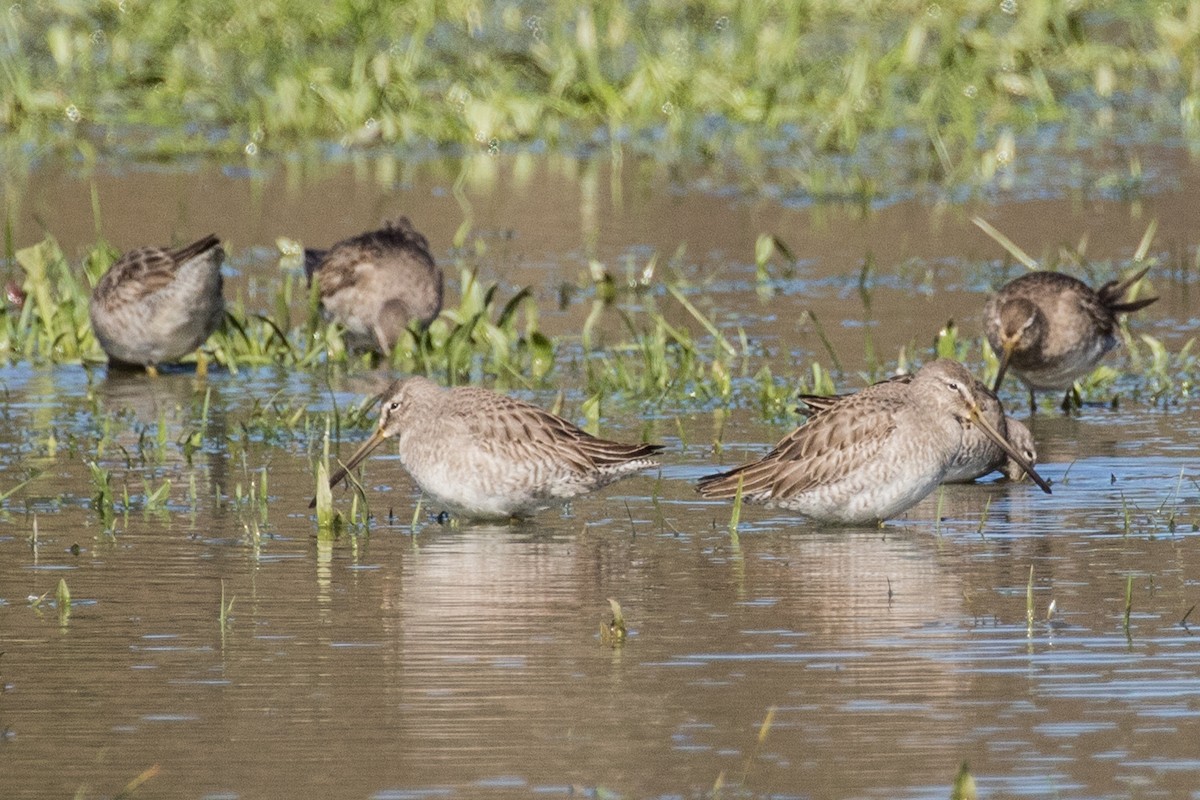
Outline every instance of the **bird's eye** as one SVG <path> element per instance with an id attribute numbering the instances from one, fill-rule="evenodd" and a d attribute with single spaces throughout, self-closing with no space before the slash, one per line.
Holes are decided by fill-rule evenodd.
<path id="1" fill-rule="evenodd" d="M 959 384 L 954 381 L 949 381 L 946 386 L 953 392 L 959 392 Z"/>
<path id="2" fill-rule="evenodd" d="M 389 410 L 394 411 L 398 410 L 400 406 L 400 402 L 394 401 L 389 406 Z"/>

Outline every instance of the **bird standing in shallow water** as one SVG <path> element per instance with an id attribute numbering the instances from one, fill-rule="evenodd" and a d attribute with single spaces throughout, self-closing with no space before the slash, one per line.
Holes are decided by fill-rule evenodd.
<path id="1" fill-rule="evenodd" d="M 157 247 L 140 248 L 124 254 L 98 281 L 90 297 L 89 312 L 96 338 L 112 362 L 154 370 L 155 365 L 175 362 L 199 348 L 220 325 L 224 314 L 221 268 L 224 252 L 217 237 L 210 235 L 189 245 L 173 250 Z"/>
<path id="2" fill-rule="evenodd" d="M 960 363 L 940 359 L 922 366 L 909 381 L 883 381 L 845 398 L 807 420 L 761 460 L 701 479 L 697 487 L 704 497 L 734 497 L 740 492 L 746 501 L 797 511 L 819 521 L 849 524 L 883 520 L 905 511 L 929 494 L 943 479 L 960 451 L 967 424 L 977 426 L 1048 494 L 1051 489 L 1032 467 L 982 416 L 973 378 Z"/>
<path id="3" fill-rule="evenodd" d="M 440 313 L 443 296 L 443 273 L 436 265 L 425 237 L 417 231 L 407 217 L 400 217 L 378 229 L 340 241 L 327 250 L 305 249 L 305 271 L 310 283 L 316 279 L 321 306 L 326 315 L 346 328 L 348 344 L 354 349 L 373 350 L 387 356 L 411 321 L 427 326 Z"/>
<path id="4" fill-rule="evenodd" d="M 662 450 L 661 444 L 623 444 L 594 437 L 569 422 L 537 406 L 478 387 L 443 388 L 427 378 L 415 376 L 396 381 L 384 392 L 378 428 L 329 480 L 332 488 L 384 440 L 396 439 L 401 464 L 425 494 L 450 511 L 466 517 L 499 519 L 526 516 L 599 488 L 639 470 L 659 466 L 652 456 Z"/>
<path id="5" fill-rule="evenodd" d="M 985 333 L 1000 362 L 993 390 L 997 391 L 1010 366 L 1029 389 L 1031 411 L 1036 411 L 1035 391 L 1043 389 L 1067 389 L 1062 408 L 1071 409 L 1073 381 L 1090 373 L 1104 355 L 1116 347 L 1117 315 L 1139 310 L 1156 301 L 1157 297 L 1126 301 L 1125 294 L 1149 271 L 1148 266 L 1128 278 L 1108 282 L 1096 291 L 1077 279 L 1059 272 L 1041 270 L 1028 273 L 1007 283 L 989 299 L 984 311 Z"/>
<path id="6" fill-rule="evenodd" d="M 941 483 L 960 483 L 969 482 L 998 470 L 1009 480 L 1020 481 L 1025 475 L 1024 469 L 977 426 L 968 426 L 964 431 L 961 447 L 942 479 Z M 983 418 L 1030 464 L 1036 464 L 1037 454 L 1032 434 L 1023 423 L 1006 415 L 999 398 L 980 381 L 973 379 L 973 387 Z M 851 395 L 801 395 L 800 400 L 812 414 L 823 412 Z M 907 383 L 912 380 L 912 373 L 887 379 Z"/>

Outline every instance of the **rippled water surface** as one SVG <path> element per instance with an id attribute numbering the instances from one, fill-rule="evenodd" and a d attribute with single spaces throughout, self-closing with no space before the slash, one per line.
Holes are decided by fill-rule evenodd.
<path id="1" fill-rule="evenodd" d="M 255 371 L 125 376 L 75 366 L 35 369 L 20 364 L 0 369 L 0 494 L 36 472 L 38 477 L 5 497 L 0 518 L 0 797 L 113 797 L 141 776 L 137 797 L 800 797 L 943 798 L 965 760 L 983 797 L 1200 798 L 1200 560 L 1199 417 L 1187 397 L 1164 404 L 1134 396 L 1066 418 L 1048 406 L 1030 422 L 1053 497 L 1025 483 L 949 487 L 879 529 L 826 529 L 782 512 L 744 508 L 738 535 L 729 535 L 729 504 L 700 500 L 691 486 L 703 473 L 759 455 L 794 425 L 740 405 L 725 413 L 672 397 L 648 409 L 631 400 L 604 406 L 603 434 L 665 442 L 664 466 L 516 527 L 440 526 L 418 496 L 387 447 L 367 463 L 365 481 L 374 519 L 369 529 L 322 541 L 307 506 L 320 433 L 290 428 L 263 410 L 346 408 L 382 386 L 387 374 Z M 483 265 L 507 287 L 534 286 L 545 329 L 563 339 L 556 387 L 520 395 L 548 406 L 563 389 L 565 415 L 582 421 L 575 336 L 591 298 L 560 295 L 597 257 L 620 272 L 657 254 L 728 333 L 741 328 L 763 347 L 739 381 L 768 364 L 777 376 L 797 375 L 836 353 L 852 390 L 869 348 L 891 363 L 902 346 L 920 357 L 948 318 L 976 337 L 985 293 L 1015 270 L 968 219 L 980 212 L 1038 258 L 1084 240 L 1101 281 L 1134 251 L 1150 219 L 1158 219 L 1156 290 L 1163 298 L 1131 323 L 1178 351 L 1196 326 L 1191 291 L 1198 172 L 1181 154 L 1166 152 L 1147 162 L 1163 185 L 1134 200 L 1047 187 L 966 207 L 910 198 L 862 210 L 661 174 L 651 165 L 627 165 L 619 176 L 590 161 L 495 162 L 494 174 L 454 196 L 455 171 L 434 161 L 396 175 L 358 164 L 295 176 L 283 165 L 256 176 L 206 167 L 185 173 L 132 168 L 94 173 L 105 236 L 121 248 L 216 230 L 230 243 L 230 285 L 251 295 L 278 277 L 277 235 L 326 244 L 403 210 L 426 232 L 443 260 L 465 213 L 490 244 Z M 19 247 L 51 230 L 72 254 L 95 237 L 87 181 L 47 167 L 10 200 Z M 755 280 L 754 241 L 765 230 L 786 238 L 800 262 L 765 293 Z M 601 641 L 611 598 L 620 602 L 631 630 L 621 647 Z M 116 510 L 110 528 L 97 510 L 95 467 L 109 472 Z M 54 601 L 60 578 L 72 593 L 69 616 Z M 202 447 L 188 454 L 180 442 L 203 428 Z M 343 431 L 344 456 L 367 432 Z M 1024 397 L 1013 388 L 1005 396 L 1024 417 Z"/>

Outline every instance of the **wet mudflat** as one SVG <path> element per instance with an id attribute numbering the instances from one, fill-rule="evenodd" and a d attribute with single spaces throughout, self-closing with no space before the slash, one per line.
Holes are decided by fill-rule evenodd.
<path id="1" fill-rule="evenodd" d="M 1185 391 L 1190 361 L 1175 362 L 1169 400 L 1158 401 L 1124 350 L 1111 358 L 1122 403 L 1065 417 L 1045 406 L 1030 422 L 1052 498 L 1027 483 L 949 487 L 880 529 L 825 529 L 786 513 L 746 508 L 734 537 L 728 503 L 701 501 L 691 486 L 701 474 L 760 455 L 798 421 L 739 401 L 730 408 L 680 392 L 651 402 L 618 394 L 601 406 L 604 435 L 665 442 L 664 466 L 516 527 L 440 526 L 418 496 L 386 446 L 366 466 L 371 525 L 320 538 L 308 505 L 322 432 L 285 422 L 293 411 L 348 408 L 382 386 L 390 371 L 262 368 L 150 377 L 109 375 L 104 367 L 13 365 L 0 369 L 2 492 L 39 473 L 4 500 L 0 526 L 0 791 L 5 797 L 112 797 L 143 775 L 137 797 L 340 797 L 943 797 L 964 760 L 984 797 L 1190 797 L 1200 788 L 1200 649 L 1193 634 L 1200 572 L 1196 547 L 1199 418 Z M 986 291 L 1023 269 L 969 222 L 979 213 L 1039 258 L 1084 239 L 1096 284 L 1126 265 L 1151 219 L 1158 220 L 1154 289 L 1163 299 L 1130 323 L 1177 353 L 1193 332 L 1195 167 L 1168 150 L 1146 165 L 1169 180 L 1134 198 L 1095 192 L 1021 192 L 964 205 L 901 197 L 868 209 L 732 190 L 629 166 L 614 180 L 606 163 L 549 158 L 526 165 L 500 158 L 455 198 L 455 168 L 432 161 L 399 178 L 354 165 L 293 177 L 283 165 L 255 177 L 207 166 L 189 174 L 130 169 L 95 174 L 105 236 L 120 247 L 218 231 L 230 247 L 229 287 L 253 304 L 280 277 L 276 236 L 321 246 L 398 212 L 409 214 L 448 264 L 453 236 L 466 216 L 488 249 L 479 266 L 509 291 L 532 286 L 544 330 L 562 343 L 548 383 L 510 391 L 549 407 L 562 389 L 564 415 L 583 421 L 581 324 L 594 313 L 587 262 L 595 258 L 622 279 L 659 254 L 658 276 L 678 283 L 727 336 L 755 342 L 732 378 L 749 386 L 764 365 L 783 383 L 810 373 L 813 361 L 838 374 L 838 389 L 857 389 L 872 359 L 891 369 L 901 352 L 926 359 L 936 332 L 951 319 L 975 338 Z M 31 180 L 16 213 L 19 246 L 53 232 L 70 254 L 95 238 L 88 188 L 48 169 Z M 785 239 L 799 261 L 760 281 L 753 246 L 764 230 Z M 611 597 L 622 603 L 631 635 L 617 648 L 600 641 Z M 601 309 L 597 339 L 620 341 L 620 315 Z M 368 433 L 361 425 L 333 434 L 343 457 Z M 1025 396 L 1012 384 L 1002 396 L 1022 419 Z M 69 616 L 54 599 L 60 578 L 71 587 Z M 672 323 L 697 326 L 685 311 L 662 303 Z"/>

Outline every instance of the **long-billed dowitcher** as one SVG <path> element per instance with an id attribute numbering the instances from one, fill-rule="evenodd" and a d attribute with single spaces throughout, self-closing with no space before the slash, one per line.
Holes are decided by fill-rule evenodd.
<path id="1" fill-rule="evenodd" d="M 216 235 L 209 235 L 191 244 L 173 250 L 157 247 L 140 248 L 124 254 L 100 279 L 92 292 L 89 309 L 93 329 L 97 339 L 111 361 L 153 369 L 155 365 L 174 362 L 194 351 L 219 327 L 224 315 L 221 269 L 224 252 Z"/>
<path id="2" fill-rule="evenodd" d="M 427 378 L 415 376 L 396 381 L 384 392 L 377 429 L 330 478 L 330 487 L 336 485 L 378 445 L 393 437 L 397 442 L 401 464 L 424 493 L 448 511 L 470 518 L 506 518 L 526 516 L 594 490 L 643 469 L 659 466 L 651 457 L 663 448 L 656 444 L 626 444 L 598 438 L 540 407 L 478 387 L 443 388 Z"/>
<path id="3" fill-rule="evenodd" d="M 1051 489 L 1032 467 L 983 417 L 973 378 L 962 365 L 946 359 L 927 363 L 908 381 L 883 381 L 845 398 L 812 417 L 776 445 L 762 460 L 701 479 L 697 489 L 706 497 L 735 497 L 740 490 L 745 500 L 797 511 L 820 522 L 857 523 L 886 519 L 909 509 L 932 491 L 944 477 L 960 451 L 967 425 L 976 426 L 1001 448 L 1048 494 Z"/>
<path id="4" fill-rule="evenodd" d="M 443 296 L 443 273 L 436 265 L 425 237 L 417 231 L 407 217 L 384 223 L 383 227 L 340 241 L 327 250 L 305 249 L 305 270 L 310 282 L 315 278 L 322 309 L 326 315 L 346 328 L 348 344 L 355 349 L 374 350 L 387 355 L 411 322 L 426 326 L 440 313 Z"/>
<path id="5" fill-rule="evenodd" d="M 1125 294 L 1149 271 L 1149 266 L 1125 279 L 1110 281 L 1095 291 L 1078 279 L 1058 272 L 1042 270 L 1023 275 L 1006 284 L 988 300 L 984 313 L 986 336 L 1001 361 L 993 388 L 996 392 L 1010 366 L 1028 388 L 1031 410 L 1036 411 L 1035 390 L 1067 389 L 1063 404 L 1064 411 L 1071 406 L 1071 389 L 1075 380 L 1091 372 L 1103 356 L 1115 347 L 1118 314 L 1138 311 L 1156 301 L 1157 297 L 1126 301 Z"/>
<path id="6" fill-rule="evenodd" d="M 1009 480 L 1017 481 L 1026 476 L 1023 468 L 977 426 L 972 425 L 965 427 L 960 448 L 942 479 L 942 483 L 958 483 L 969 482 L 998 470 Z M 998 397 L 980 381 L 973 379 L 973 388 L 983 418 L 1030 464 L 1036 464 L 1037 454 L 1031 431 L 1020 421 L 1007 416 Z M 829 396 L 801 395 L 800 400 L 811 414 L 821 413 L 851 395 L 833 395 Z M 891 381 L 911 382 L 912 374 L 906 374 L 887 379 Z"/>

